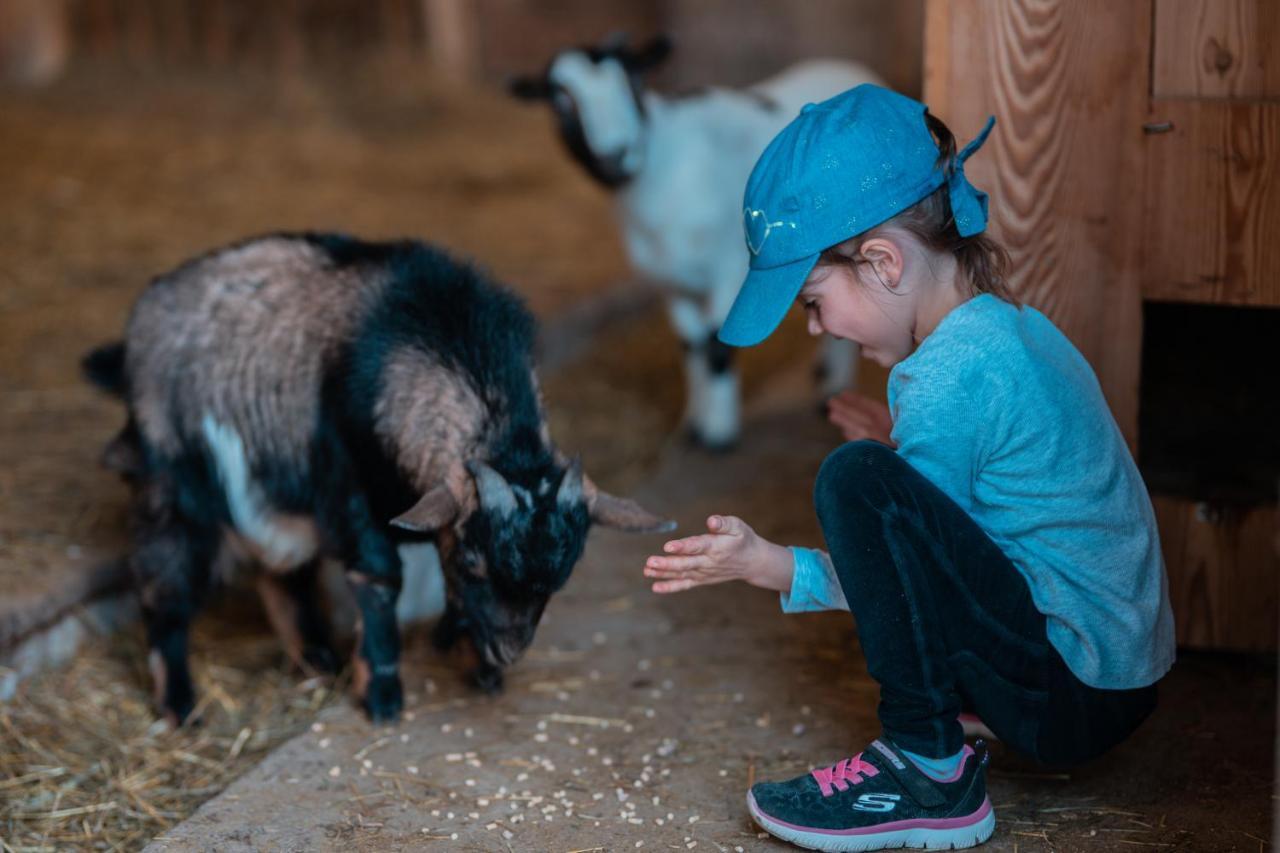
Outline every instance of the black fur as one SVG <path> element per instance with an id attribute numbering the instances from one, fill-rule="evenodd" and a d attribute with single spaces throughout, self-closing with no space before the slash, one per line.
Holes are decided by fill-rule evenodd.
<path id="1" fill-rule="evenodd" d="M 81 365 L 83 373 L 90 383 L 122 399 L 128 394 L 128 387 L 125 369 L 125 345 L 123 341 L 116 341 L 93 349 L 82 358 Z"/>
<path id="2" fill-rule="evenodd" d="M 734 354 L 734 348 L 720 341 L 715 330 L 708 338 L 705 350 L 709 370 L 712 375 L 723 375 L 732 369 Z"/>

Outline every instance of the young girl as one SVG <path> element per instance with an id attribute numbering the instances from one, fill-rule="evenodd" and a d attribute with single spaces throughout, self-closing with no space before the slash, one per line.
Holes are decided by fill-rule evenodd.
<path id="1" fill-rule="evenodd" d="M 994 120 L 958 155 L 952 134 L 922 103 L 866 84 L 804 111 L 766 148 L 749 179 L 744 211 L 751 270 L 719 335 L 729 345 L 752 346 L 771 334 L 795 300 L 802 304 L 811 331 L 858 341 L 866 356 L 889 368 L 889 413 L 837 412 L 847 429 L 874 438 L 846 443 L 827 458 L 818 474 L 814 498 L 828 552 L 774 545 L 733 516 L 711 516 L 706 534 L 669 542 L 644 568 L 661 594 L 734 579 L 780 592 L 784 612 L 847 608 L 853 613 L 870 674 L 880 685 L 881 736 L 860 753 L 790 781 L 756 784 L 747 797 L 752 816 L 768 832 L 803 846 L 825 850 L 971 847 L 989 838 L 995 818 L 985 792 L 985 745 L 966 746 L 960 715 L 969 710 L 1010 747 L 1048 764 L 1069 765 L 1097 756 L 1128 736 L 1155 706 L 1156 684 L 1174 660 L 1173 624 L 1153 513 L 1145 488 L 1087 361 L 1042 313 L 1018 304 L 1002 278 L 1007 255 L 985 235 L 988 199 L 964 178 L 964 161 L 984 142 Z"/>

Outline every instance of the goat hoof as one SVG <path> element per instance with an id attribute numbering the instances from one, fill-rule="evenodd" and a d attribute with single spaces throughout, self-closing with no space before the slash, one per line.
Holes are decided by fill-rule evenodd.
<path id="1" fill-rule="evenodd" d="M 398 676 L 374 676 L 368 684 L 363 703 L 370 720 L 376 724 L 397 722 L 403 707 L 403 696 L 401 682 Z"/>
<path id="2" fill-rule="evenodd" d="M 472 684 L 487 695 L 496 695 L 502 692 L 504 685 L 504 676 L 502 670 L 496 667 L 482 666 L 472 670 L 470 677 Z"/>
<path id="3" fill-rule="evenodd" d="M 195 707 L 195 698 L 194 691 L 189 684 L 172 682 L 166 686 L 165 695 L 160 710 L 161 715 L 175 728 L 182 727 L 194 727 L 198 725 L 198 720 L 192 715 Z"/>

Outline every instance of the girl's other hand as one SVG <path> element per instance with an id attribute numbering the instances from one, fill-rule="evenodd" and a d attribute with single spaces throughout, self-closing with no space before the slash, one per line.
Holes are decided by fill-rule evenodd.
<path id="1" fill-rule="evenodd" d="M 890 439 L 893 423 L 888 407 L 883 403 L 853 391 L 844 391 L 828 400 L 828 419 L 838 427 L 846 441 L 853 441 L 871 439 L 895 448 L 896 444 Z"/>
<path id="2" fill-rule="evenodd" d="M 778 591 L 790 590 L 794 564 L 790 551 L 757 535 L 751 527 L 738 517 L 714 515 L 707 519 L 708 534 L 688 537 L 664 543 L 663 555 L 649 556 L 643 570 L 646 577 L 657 579 L 652 588 L 657 594 L 683 591 L 698 586 L 738 580 L 757 586 Z"/>

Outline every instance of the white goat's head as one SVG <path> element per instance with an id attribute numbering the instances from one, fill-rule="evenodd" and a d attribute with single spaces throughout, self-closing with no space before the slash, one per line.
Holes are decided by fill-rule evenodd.
<path id="1" fill-rule="evenodd" d="M 665 59 L 672 46 L 667 36 L 658 36 L 637 50 L 627 47 L 625 36 L 614 36 L 598 46 L 566 50 L 555 55 L 542 75 L 516 78 L 509 85 L 511 93 L 522 100 L 548 100 L 557 118 L 562 139 L 572 156 L 600 183 L 612 190 L 625 185 L 643 167 L 644 123 L 645 115 L 642 75 Z"/>

